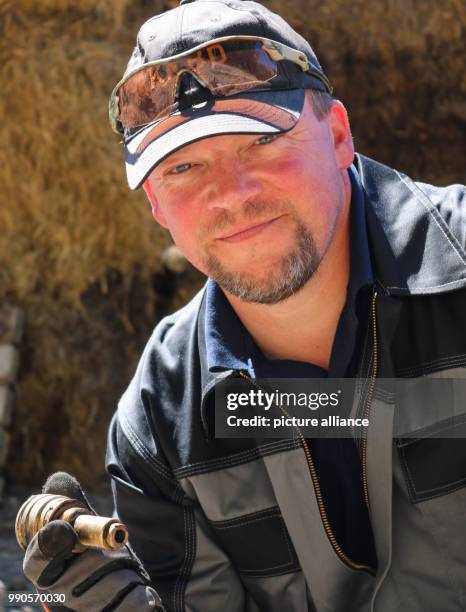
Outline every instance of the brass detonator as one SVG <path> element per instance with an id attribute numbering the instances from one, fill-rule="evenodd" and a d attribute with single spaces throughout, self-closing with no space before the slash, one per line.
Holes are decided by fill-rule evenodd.
<path id="1" fill-rule="evenodd" d="M 81 501 L 60 495 L 48 494 L 38 494 L 30 497 L 21 507 L 17 516 L 15 526 L 17 541 L 24 551 L 36 533 L 48 522 L 59 519 L 71 523 L 78 536 L 78 543 L 72 552 L 81 552 L 88 548 L 95 548 L 110 551 L 119 549 L 127 543 L 128 535 L 126 526 L 117 519 L 97 516 Z"/>

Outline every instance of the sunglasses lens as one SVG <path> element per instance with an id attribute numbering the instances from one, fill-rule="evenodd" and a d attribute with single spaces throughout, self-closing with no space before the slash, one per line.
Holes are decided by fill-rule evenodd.
<path id="1" fill-rule="evenodd" d="M 124 128 L 133 128 L 147 124 L 172 112 L 175 100 L 172 92 L 175 86 L 175 77 L 170 77 L 166 70 L 164 65 L 156 65 L 140 71 L 135 74 L 118 89 L 119 120 Z"/>
<path id="2" fill-rule="evenodd" d="M 206 46 L 189 55 L 176 60 L 150 66 L 137 72 L 121 85 L 117 91 L 118 101 L 118 120 L 125 129 L 140 127 L 170 115 L 176 108 L 179 80 L 180 75 L 186 72 L 191 73 L 215 95 L 222 96 L 232 95 L 254 88 L 267 88 L 269 82 L 277 73 L 277 65 L 263 48 L 262 41 L 244 40 L 223 41 Z"/>
<path id="3" fill-rule="evenodd" d="M 208 86 L 215 95 L 232 95 L 265 84 L 277 75 L 277 65 L 263 49 L 262 43 L 258 41 L 227 42 L 227 41 L 208 46 L 205 50 L 209 58 L 210 62 L 200 62 L 196 69 L 197 73 Z"/>

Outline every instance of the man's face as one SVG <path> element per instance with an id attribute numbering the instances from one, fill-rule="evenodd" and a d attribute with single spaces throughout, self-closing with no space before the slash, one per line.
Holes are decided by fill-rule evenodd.
<path id="1" fill-rule="evenodd" d="M 145 185 L 156 220 L 169 230 L 175 243 L 190 262 L 229 292 L 245 301 L 273 304 L 285 299 L 300 289 L 314 274 L 331 243 L 340 213 L 349 197 L 346 168 L 351 164 L 354 152 L 345 110 L 337 101 L 327 117 L 318 122 L 308 96 L 298 125 L 290 132 L 273 136 L 237 135 L 214 136 L 188 145 L 168 157 L 155 168 Z"/>

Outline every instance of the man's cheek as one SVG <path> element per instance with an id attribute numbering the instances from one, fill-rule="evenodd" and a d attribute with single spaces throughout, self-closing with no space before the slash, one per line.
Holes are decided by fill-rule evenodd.
<path id="1" fill-rule="evenodd" d="M 187 232 L 174 231 L 170 231 L 173 241 L 183 255 L 189 262 L 193 266 L 201 272 L 207 275 L 207 271 L 205 266 L 205 262 L 208 254 L 208 251 L 201 240 L 197 239 L 192 232 L 190 233 L 188 228 Z"/>

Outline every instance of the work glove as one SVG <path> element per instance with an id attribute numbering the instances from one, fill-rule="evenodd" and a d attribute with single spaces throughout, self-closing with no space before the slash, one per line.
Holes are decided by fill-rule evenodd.
<path id="1" fill-rule="evenodd" d="M 67 610 L 75 612 L 141 612 L 164 611 L 160 598 L 150 584 L 149 576 L 129 546 L 110 552 L 94 549 L 88 549 L 80 553 L 71 553 L 78 541 L 77 534 L 69 523 L 58 519 L 47 524 L 34 535 L 26 550 L 23 566 L 24 573 L 35 586 L 39 593 L 58 595 L 65 599 L 64 603 L 46 603 L 48 611 Z M 76 479 L 63 472 L 58 472 L 49 477 L 43 488 L 43 493 L 62 495 L 82 501 L 92 510 L 90 504 Z"/>

